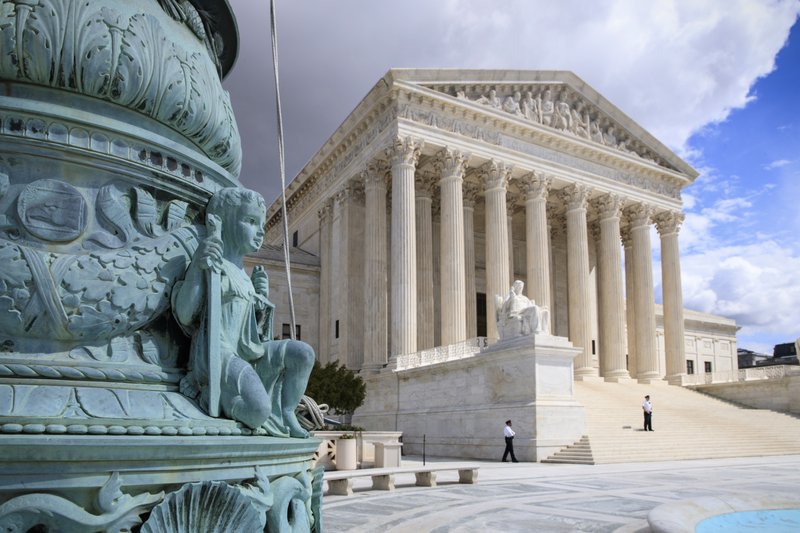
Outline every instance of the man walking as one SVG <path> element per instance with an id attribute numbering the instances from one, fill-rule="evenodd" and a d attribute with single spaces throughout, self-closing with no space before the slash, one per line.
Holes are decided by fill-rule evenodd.
<path id="1" fill-rule="evenodd" d="M 650 399 L 649 395 L 645 395 L 645 400 L 642 405 L 644 417 L 644 431 L 653 431 L 652 426 L 652 414 L 653 408 Z"/>
<path id="2" fill-rule="evenodd" d="M 506 426 L 504 428 L 504 435 L 506 444 L 504 453 L 502 458 L 502 462 L 507 462 L 507 457 L 510 453 L 512 462 L 517 463 L 518 461 L 515 456 L 513 446 L 513 440 L 515 433 L 512 427 L 512 422 L 510 419 L 505 422 Z"/>

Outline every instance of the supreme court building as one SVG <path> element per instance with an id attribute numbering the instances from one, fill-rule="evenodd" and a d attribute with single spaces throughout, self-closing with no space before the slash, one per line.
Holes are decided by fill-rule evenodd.
<path id="1" fill-rule="evenodd" d="M 471 346 L 496 337 L 495 295 L 506 295 L 514 279 L 524 280 L 526 296 L 551 310 L 551 334 L 567 337 L 581 352 L 574 360 L 575 379 L 598 375 L 611 382 L 632 378 L 645 382 L 665 379 L 677 385 L 686 373 L 736 370 L 736 323 L 720 317 L 683 309 L 678 235 L 683 220 L 681 191 L 698 176 L 696 171 L 577 76 L 561 71 L 391 70 L 377 83 L 287 188 L 289 230 L 294 252 L 304 260 L 292 279 L 302 340 L 312 343 L 321 362 L 336 360 L 363 372 L 394 368 L 402 357 L 444 346 Z M 278 305 L 275 332 L 289 319 L 284 286 L 274 250 L 283 235 L 279 202 L 269 207 L 265 250 L 250 261 L 272 263 L 272 300 Z M 662 305 L 656 305 L 652 240 L 659 243 Z"/>

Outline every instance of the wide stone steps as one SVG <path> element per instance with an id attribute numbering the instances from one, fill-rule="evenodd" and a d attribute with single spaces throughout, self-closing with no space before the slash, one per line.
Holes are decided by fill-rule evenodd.
<path id="1" fill-rule="evenodd" d="M 644 385 L 636 383 L 607 383 L 599 381 L 575 382 L 575 397 L 586 409 L 587 435 L 543 461 L 550 462 L 588 464 L 777 455 L 800 454 L 800 419 L 773 411 L 744 408 L 685 388 L 665 385 Z M 645 394 L 649 394 L 654 407 L 653 432 L 642 432 L 643 419 L 641 405 Z"/>

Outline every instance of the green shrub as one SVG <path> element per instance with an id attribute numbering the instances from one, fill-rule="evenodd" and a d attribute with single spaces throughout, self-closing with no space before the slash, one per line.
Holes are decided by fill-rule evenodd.
<path id="1" fill-rule="evenodd" d="M 305 393 L 320 404 L 327 404 L 329 408 L 340 414 L 350 415 L 365 402 L 366 386 L 362 378 L 353 371 L 341 365 L 337 360 L 322 366 L 319 362 L 315 362 Z"/>

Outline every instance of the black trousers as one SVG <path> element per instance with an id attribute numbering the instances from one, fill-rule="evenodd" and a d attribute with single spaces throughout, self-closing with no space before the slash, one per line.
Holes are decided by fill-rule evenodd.
<path id="1" fill-rule="evenodd" d="M 646 411 L 644 414 L 644 430 L 647 431 L 653 431 L 652 426 L 652 413 L 647 413 Z"/>
<path id="2" fill-rule="evenodd" d="M 514 453 L 513 444 L 513 437 L 505 437 L 505 441 L 506 445 L 502 460 L 506 462 L 508 454 L 510 453 L 512 461 L 516 462 L 517 460 Z"/>

